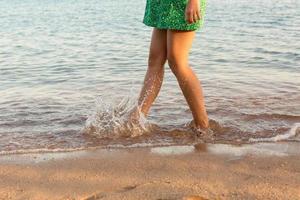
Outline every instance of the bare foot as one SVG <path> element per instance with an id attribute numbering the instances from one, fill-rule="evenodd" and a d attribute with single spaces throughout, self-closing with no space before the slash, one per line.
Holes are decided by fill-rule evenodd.
<path id="1" fill-rule="evenodd" d="M 209 126 L 205 128 L 197 126 L 195 124 L 194 120 L 193 120 L 185 125 L 190 128 L 191 128 L 193 132 L 194 132 L 198 135 L 213 135 L 213 132 L 210 126 L 209 124 Z"/>
<path id="2" fill-rule="evenodd" d="M 142 114 L 143 116 L 143 113 L 141 112 L 139 107 L 137 106 L 135 106 L 129 113 L 127 120 L 129 122 L 136 124 L 138 124 L 141 117 Z"/>

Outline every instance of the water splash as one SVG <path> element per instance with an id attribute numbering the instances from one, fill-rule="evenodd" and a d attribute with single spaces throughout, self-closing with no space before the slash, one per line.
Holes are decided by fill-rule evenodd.
<path id="1" fill-rule="evenodd" d="M 146 134 L 151 132 L 152 126 L 149 121 L 140 110 L 137 104 L 137 100 L 130 95 L 122 98 L 120 102 L 109 100 L 111 101 L 106 101 L 101 97 L 96 98 L 96 110 L 86 121 L 84 132 L 88 134 L 93 135 L 100 138 L 109 138 L 130 137 L 134 137 Z M 136 117 L 132 118 L 133 112 Z"/>

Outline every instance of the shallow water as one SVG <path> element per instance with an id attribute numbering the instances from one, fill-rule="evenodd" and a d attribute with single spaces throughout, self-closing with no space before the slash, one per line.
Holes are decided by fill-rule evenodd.
<path id="1" fill-rule="evenodd" d="M 203 140 L 211 142 L 240 143 L 283 140 L 300 141 L 299 131 L 300 113 L 300 27 L 299 2 L 291 0 L 278 1 L 272 0 L 262 1 L 230 0 L 232 1 L 210 0 L 207 6 L 206 20 L 203 29 L 198 31 L 191 51 L 190 64 L 201 80 L 204 91 L 209 117 L 217 122 L 220 127 L 215 130 L 216 136 L 212 138 L 197 138 L 183 126 L 191 120 L 191 114 L 174 77 L 167 65 L 163 86 L 159 96 L 152 108 L 148 120 L 143 119 L 141 124 L 145 127 L 127 127 L 123 124 L 127 112 L 134 104 L 141 86 L 146 68 L 149 44 L 152 29 L 142 24 L 145 1 L 71 0 L 58 1 L 18 0 L 0 1 L 0 154 L 31 151 L 54 151 L 80 149 L 98 146 L 110 147 L 119 145 L 142 146 L 154 146 L 176 144 L 191 144 Z"/>

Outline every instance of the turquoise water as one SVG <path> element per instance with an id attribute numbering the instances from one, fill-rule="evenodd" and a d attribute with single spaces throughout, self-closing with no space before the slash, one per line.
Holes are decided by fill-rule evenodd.
<path id="1" fill-rule="evenodd" d="M 0 0 L 0 152 L 5 153 L 18 151 L 61 150 L 113 145 L 151 145 L 193 143 L 194 141 L 184 128 L 184 124 L 191 120 L 191 114 L 174 77 L 167 65 L 163 86 L 158 98 L 152 108 L 147 122 L 156 127 L 146 134 L 142 131 L 137 134 L 131 129 L 127 129 L 127 136 L 131 135 L 136 137 L 118 137 L 122 119 L 121 109 L 117 106 L 120 101 L 129 99 L 130 103 L 124 103 L 125 108 L 129 108 L 135 100 L 141 87 L 146 69 L 149 44 L 152 29 L 142 24 L 145 1 L 130 0 L 126 1 L 66 0 L 54 1 L 38 0 L 14 0 L 8 1 Z M 230 0 L 232 1 L 210 0 L 207 5 L 207 10 L 204 27 L 198 31 L 190 55 L 190 64 L 201 80 L 203 86 L 209 117 L 218 122 L 221 127 L 213 140 L 226 143 L 259 141 L 263 138 L 273 138 L 279 135 L 289 135 L 283 139 L 299 141 L 300 103 L 300 5 L 298 1 L 288 0 L 278 1 L 272 0 L 262 1 Z M 85 128 L 91 125 L 96 126 L 96 132 Z M 111 120 L 113 111 L 120 113 Z"/>

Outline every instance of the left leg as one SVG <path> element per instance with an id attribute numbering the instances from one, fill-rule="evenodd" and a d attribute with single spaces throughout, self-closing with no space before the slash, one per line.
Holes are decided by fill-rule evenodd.
<path id="1" fill-rule="evenodd" d="M 208 128 L 209 124 L 204 102 L 204 98 L 202 92 L 202 88 L 200 82 L 193 71 L 190 67 L 188 63 L 188 59 L 189 49 L 191 48 L 193 39 L 195 36 L 195 31 L 184 31 L 168 30 L 167 35 L 167 57 L 168 63 L 172 71 L 176 77 L 180 87 L 192 112 L 194 120 L 194 125 L 198 128 Z"/>

